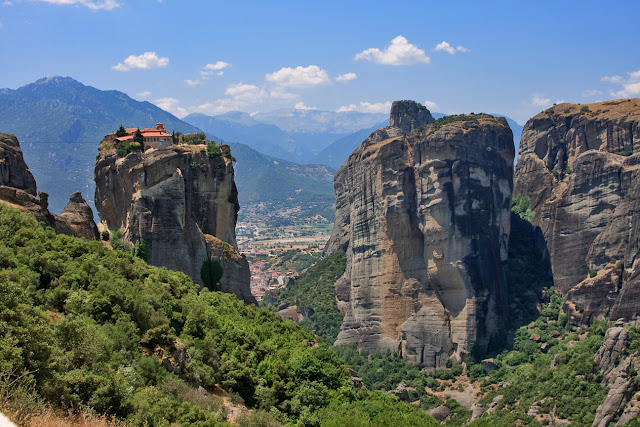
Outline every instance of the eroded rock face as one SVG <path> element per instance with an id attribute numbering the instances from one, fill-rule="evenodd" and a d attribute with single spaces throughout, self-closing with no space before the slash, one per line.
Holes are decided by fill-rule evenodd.
<path id="1" fill-rule="evenodd" d="M 601 385 L 605 386 L 610 389 L 604 402 L 598 408 L 592 426 L 605 427 L 611 424 L 618 417 L 622 418 L 616 425 L 622 425 L 631 419 L 632 415 L 637 415 L 639 409 L 629 402 L 636 391 L 636 387 L 631 371 L 636 369 L 637 364 L 636 360 L 638 355 L 627 355 L 624 350 L 627 346 L 628 334 L 627 329 L 620 327 L 613 327 L 608 329 L 604 340 L 595 358 L 603 378 Z"/>
<path id="2" fill-rule="evenodd" d="M 202 284 L 200 270 L 205 259 L 216 259 L 222 264 L 224 272 L 221 282 L 223 291 L 235 294 L 246 302 L 256 302 L 249 290 L 250 274 L 247 260 L 238 254 L 235 236 L 235 227 L 239 206 L 232 162 L 223 156 L 209 157 L 204 146 L 174 146 L 161 150 L 148 150 L 144 153 L 135 152 L 118 159 L 113 148 L 101 147 L 96 163 L 94 175 L 96 183 L 96 204 L 101 220 L 111 230 L 124 229 L 124 239 L 132 244 L 142 239 L 150 248 L 149 263 L 186 273 L 196 282 Z"/>
<path id="3" fill-rule="evenodd" d="M 12 134 L 0 133 L 0 185 L 20 189 L 33 196 L 37 196 L 36 189 L 36 181 L 25 163 L 18 139 Z"/>
<path id="4" fill-rule="evenodd" d="M 443 367 L 451 350 L 455 359 L 463 359 L 474 342 L 485 344 L 497 328 L 503 308 L 504 281 L 501 267 L 507 258 L 514 149 L 511 131 L 504 119 L 483 115 L 461 117 L 452 123 L 433 122 L 429 111 L 415 103 L 402 101 L 392 104 L 391 126 L 374 132 L 350 157 L 335 175 L 336 211 L 333 234 L 325 249 L 325 255 L 343 249 L 347 254 L 346 272 L 336 283 L 338 305 L 345 315 L 336 344 L 355 343 L 368 351 L 392 349 L 409 361 L 431 367 Z"/>
<path id="5" fill-rule="evenodd" d="M 530 197 L 536 223 L 544 235 L 553 270 L 555 286 L 566 296 L 566 306 L 579 323 L 589 323 L 611 309 L 611 319 L 635 317 L 640 307 L 640 284 L 636 262 L 639 254 L 640 226 L 640 154 L 634 152 L 640 150 L 640 99 L 625 99 L 586 105 L 560 104 L 530 119 L 524 128 L 515 175 L 514 193 Z"/>
<path id="6" fill-rule="evenodd" d="M 33 215 L 40 221 L 44 222 L 58 233 L 84 238 L 88 240 L 97 239 L 97 230 L 91 209 L 79 192 L 72 194 L 70 202 L 62 215 L 55 215 L 48 210 L 48 194 L 37 190 L 36 182 L 24 160 L 22 151 L 16 137 L 12 134 L 0 133 L 0 201 Z"/>
<path id="7" fill-rule="evenodd" d="M 98 230 L 93 218 L 93 211 L 82 196 L 81 192 L 76 192 L 71 195 L 69 202 L 65 207 L 60 217 L 74 230 L 75 234 L 89 240 L 99 240 L 99 235 Z"/>

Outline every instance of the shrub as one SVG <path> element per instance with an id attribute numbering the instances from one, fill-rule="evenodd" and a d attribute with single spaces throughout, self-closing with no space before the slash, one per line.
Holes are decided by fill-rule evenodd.
<path id="1" fill-rule="evenodd" d="M 590 111 L 590 110 L 588 106 L 586 105 L 584 105 L 581 109 L 580 111 L 583 113 L 591 112 Z"/>
<path id="2" fill-rule="evenodd" d="M 142 144 L 134 141 L 130 143 L 125 141 L 117 143 L 116 152 L 118 157 L 122 158 L 135 151 L 142 151 Z"/>
<path id="3" fill-rule="evenodd" d="M 215 158 L 220 157 L 222 156 L 222 152 L 219 146 L 215 144 L 216 143 L 212 141 L 208 141 L 206 146 L 206 150 L 210 158 Z"/>

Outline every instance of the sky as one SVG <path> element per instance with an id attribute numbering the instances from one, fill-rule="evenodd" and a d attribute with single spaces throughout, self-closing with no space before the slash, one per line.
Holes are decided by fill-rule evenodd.
<path id="1" fill-rule="evenodd" d="M 68 76 L 102 90 L 119 90 L 136 99 L 149 101 L 181 117 L 193 112 L 214 115 L 237 110 L 250 113 L 270 111 L 280 108 L 316 109 L 334 111 L 388 112 L 391 101 L 408 98 L 425 104 L 431 111 L 448 114 L 482 112 L 506 115 L 521 123 L 556 102 L 590 103 L 607 99 L 640 97 L 640 32 L 637 25 L 640 4 L 638 0 L 484 1 L 317 1 L 117 0 L 0 0 L 0 87 L 15 89 L 44 77 Z"/>

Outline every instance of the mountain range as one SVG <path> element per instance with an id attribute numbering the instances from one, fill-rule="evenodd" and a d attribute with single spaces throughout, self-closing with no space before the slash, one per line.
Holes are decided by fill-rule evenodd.
<path id="1" fill-rule="evenodd" d="M 209 133 L 214 134 L 226 141 L 243 143 L 268 155 L 299 163 L 318 163 L 316 157 L 322 151 L 326 149 L 336 141 L 365 129 L 380 128 L 385 122 L 386 114 L 375 114 L 356 112 L 336 112 L 315 110 L 289 109 L 280 109 L 270 112 L 258 113 L 253 115 L 236 111 L 214 116 L 209 116 L 196 113 L 188 115 L 183 120 Z"/>
<path id="2" fill-rule="evenodd" d="M 14 90 L 5 88 L 0 90 L 0 129 L 15 134 L 21 142 L 58 142 L 69 143 L 86 142 L 97 143 L 107 134 L 114 131 L 121 125 L 128 127 L 153 127 L 161 121 L 169 131 L 179 131 L 183 133 L 200 132 L 197 128 L 180 120 L 171 114 L 148 102 L 136 101 L 124 93 L 115 90 L 103 91 L 83 84 L 69 77 L 54 76 L 50 78 L 44 78 Z"/>

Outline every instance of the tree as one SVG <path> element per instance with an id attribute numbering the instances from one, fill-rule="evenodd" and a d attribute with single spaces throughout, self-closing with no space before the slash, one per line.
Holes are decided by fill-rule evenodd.
<path id="1" fill-rule="evenodd" d="M 122 137 L 127 135 L 127 133 L 125 129 L 121 124 L 119 128 L 116 132 L 116 137 Z"/>
<path id="2" fill-rule="evenodd" d="M 205 287 L 212 291 L 221 291 L 221 285 L 219 282 L 222 277 L 223 273 L 223 268 L 219 261 L 212 259 L 206 259 L 203 263 L 201 269 L 201 278 Z"/>
<path id="3" fill-rule="evenodd" d="M 133 139 L 134 142 L 138 143 L 142 146 L 143 146 L 144 138 L 139 128 L 138 128 L 135 133 Z"/>

